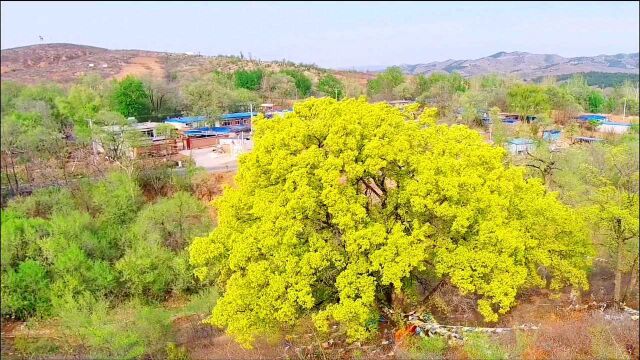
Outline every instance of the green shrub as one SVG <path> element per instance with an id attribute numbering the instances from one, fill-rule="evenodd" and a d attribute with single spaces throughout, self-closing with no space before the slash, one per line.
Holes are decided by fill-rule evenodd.
<path id="1" fill-rule="evenodd" d="M 300 71 L 293 69 L 287 69 L 280 71 L 283 73 L 293 78 L 295 86 L 298 92 L 301 97 L 306 97 L 310 95 L 312 86 L 312 82 L 305 74 Z"/>
<path id="2" fill-rule="evenodd" d="M 171 264 L 175 255 L 172 252 L 160 245 L 144 244 L 139 244 L 125 254 L 125 256 L 116 263 L 116 269 L 120 272 L 122 281 L 126 284 L 126 287 L 131 295 L 156 300 L 160 300 L 171 287 L 174 281 L 174 273 Z"/>
<path id="3" fill-rule="evenodd" d="M 20 264 L 17 271 L 10 268 L 2 274 L 1 289 L 1 310 L 2 316 L 8 316 L 21 319 L 26 319 L 31 316 L 38 315 L 45 315 L 49 313 L 51 305 L 49 287 L 50 289 L 50 281 L 47 275 L 46 269 L 38 261 L 32 260 L 26 260 Z"/>
<path id="4" fill-rule="evenodd" d="M 92 193 L 93 203 L 99 211 L 98 220 L 103 223 L 123 226 L 131 222 L 135 217 L 144 200 L 141 189 L 133 178 L 122 172 L 113 172 L 106 179 L 99 182 L 94 188 Z"/>
<path id="5" fill-rule="evenodd" d="M 208 314 L 212 311 L 211 310 L 215 305 L 219 296 L 216 288 L 212 286 L 213 287 L 208 287 L 202 290 L 198 293 L 191 296 L 188 303 L 181 309 L 178 315 Z"/>
<path id="6" fill-rule="evenodd" d="M 144 356 L 154 357 L 161 356 L 165 350 L 166 343 L 171 341 L 171 314 L 162 308 L 146 306 L 134 301 L 112 309 L 105 300 L 97 300 L 89 296 L 83 296 L 76 300 L 70 299 L 65 306 L 60 308 L 59 315 L 61 322 L 62 328 L 66 335 L 79 339 L 88 350 L 92 358 L 107 358 L 130 359 L 140 358 Z"/>
<path id="7" fill-rule="evenodd" d="M 499 344 L 494 343 L 488 335 L 480 333 L 467 333 L 465 335 L 464 350 L 468 356 L 472 359 L 496 360 L 507 359 L 507 353 Z"/>
<path id="8" fill-rule="evenodd" d="M 15 267 L 21 262 L 28 258 L 37 259 L 41 257 L 41 251 L 38 240 L 46 235 L 48 231 L 47 221 L 37 218 L 28 218 L 19 212 L 14 210 L 8 209 L 1 212 L 0 216 L 1 228 L 0 240 L 1 248 L 1 265 L 2 269 L 12 266 Z"/>
<path id="9" fill-rule="evenodd" d="M 259 69 L 255 70 L 239 70 L 234 73 L 234 83 L 236 88 L 241 89 L 245 89 L 253 91 L 259 90 L 261 85 L 264 74 L 262 70 Z"/>
<path id="10" fill-rule="evenodd" d="M 195 236 L 204 236 L 212 227 L 205 204 L 186 192 L 179 192 L 168 198 L 164 198 L 153 204 L 146 206 L 139 214 L 133 227 L 133 233 L 143 242 L 166 246 L 175 251 L 183 250 Z"/>
<path id="11" fill-rule="evenodd" d="M 59 354 L 61 350 L 60 347 L 54 340 L 46 338 L 31 338 L 19 335 L 15 337 L 14 346 L 15 348 L 20 354 L 31 357 L 56 354 Z"/>
<path id="12" fill-rule="evenodd" d="M 61 188 L 47 188 L 35 190 L 31 195 L 24 197 L 20 197 L 13 200 L 7 205 L 8 209 L 16 211 L 30 217 L 48 218 L 55 213 L 64 213 L 75 208 L 72 195 L 69 190 Z"/>
<path id="13" fill-rule="evenodd" d="M 409 351 L 409 357 L 412 359 L 442 359 L 447 348 L 447 342 L 445 338 L 441 336 L 436 336 L 432 337 L 421 337 L 417 338 L 415 342 Z"/>

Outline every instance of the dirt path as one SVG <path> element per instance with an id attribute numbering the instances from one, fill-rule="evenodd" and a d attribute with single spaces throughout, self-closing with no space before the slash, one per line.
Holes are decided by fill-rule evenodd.
<path id="1" fill-rule="evenodd" d="M 22 323 L 17 321 L 2 320 L 1 331 L 1 343 L 0 347 L 1 351 L 1 358 L 15 358 L 19 356 L 15 352 L 14 343 L 15 337 L 15 333 L 18 328 Z"/>

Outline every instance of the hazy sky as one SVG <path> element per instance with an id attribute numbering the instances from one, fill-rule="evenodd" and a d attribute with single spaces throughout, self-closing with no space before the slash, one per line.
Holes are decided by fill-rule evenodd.
<path id="1" fill-rule="evenodd" d="M 354 2 L 350 3 L 326 2 L 311 3 L 277 2 L 212 3 L 130 2 L 66 2 L 50 3 L 28 2 L 2 2 L 1 9 L 1 49 L 40 43 L 38 36 L 43 36 L 45 43 L 60 42 L 90 45 L 114 49 L 138 49 L 177 52 L 199 52 L 204 55 L 251 53 L 253 57 L 269 60 L 285 58 L 297 62 L 313 63 L 328 67 L 409 64 L 443 60 L 476 58 L 502 51 L 524 51 L 536 53 L 553 53 L 568 57 L 575 56 L 639 52 L 639 2 L 507 3 L 503 2 L 485 3 Z"/>

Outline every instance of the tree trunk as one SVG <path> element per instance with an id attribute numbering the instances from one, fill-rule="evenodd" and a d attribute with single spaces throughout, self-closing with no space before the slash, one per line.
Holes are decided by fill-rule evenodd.
<path id="1" fill-rule="evenodd" d="M 14 160 L 12 156 L 9 156 L 9 158 L 11 162 L 12 174 L 14 179 L 15 185 L 15 189 L 17 195 L 19 192 L 19 187 L 18 178 L 16 173 Z"/>
<path id="2" fill-rule="evenodd" d="M 616 256 L 617 256 L 615 273 L 614 300 L 615 303 L 620 303 L 621 299 L 621 294 L 622 270 L 621 268 L 623 260 L 623 248 L 624 242 L 619 238 L 617 248 L 617 252 Z"/>
<path id="3" fill-rule="evenodd" d="M 629 291 L 631 287 L 635 287 L 635 284 L 638 278 L 638 270 L 635 269 L 638 265 L 638 256 L 636 256 L 633 265 L 631 269 L 631 274 L 623 295 L 622 296 L 622 302 L 624 303 L 628 297 Z"/>
<path id="4" fill-rule="evenodd" d="M 7 161 L 4 161 L 2 162 L 5 170 L 5 175 L 9 185 L 9 187 L 14 194 L 17 194 L 17 189 L 15 189 L 10 177 L 9 172 Z"/>

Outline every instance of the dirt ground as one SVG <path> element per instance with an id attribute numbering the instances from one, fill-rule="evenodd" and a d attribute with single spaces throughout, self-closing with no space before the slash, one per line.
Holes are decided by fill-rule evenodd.
<path id="1" fill-rule="evenodd" d="M 148 75 L 155 79 L 163 79 L 165 76 L 165 71 L 163 65 L 160 63 L 158 58 L 152 57 L 134 57 L 129 64 L 126 64 L 114 78 L 120 80 L 129 75 L 141 77 Z"/>

